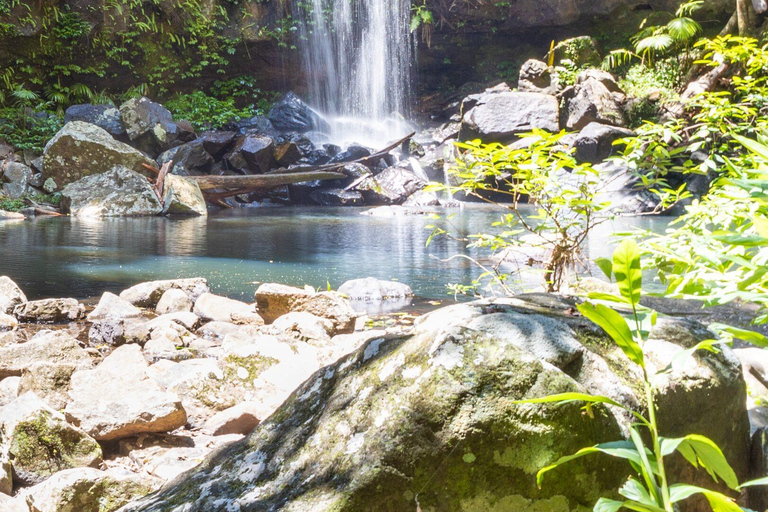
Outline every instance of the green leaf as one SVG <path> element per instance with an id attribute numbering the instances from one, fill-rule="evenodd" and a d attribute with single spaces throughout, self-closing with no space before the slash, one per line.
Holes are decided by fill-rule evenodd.
<path id="1" fill-rule="evenodd" d="M 692 434 L 681 438 L 661 439 L 662 454 L 669 454 L 676 450 L 682 454 L 694 467 L 702 466 L 717 483 L 719 477 L 730 488 L 735 490 L 739 488 L 738 478 L 718 446 L 711 440 L 702 435 Z"/>
<path id="2" fill-rule="evenodd" d="M 596 503 L 593 509 L 593 512 L 616 512 L 624 506 L 624 502 L 619 501 L 606 498 L 600 498 Z"/>
<path id="3" fill-rule="evenodd" d="M 629 359 L 644 368 L 644 359 L 642 349 L 633 338 L 632 334 L 624 318 L 617 312 L 601 304 L 594 305 L 590 303 L 585 303 L 578 306 L 579 311 L 587 318 L 601 327 L 618 345 Z"/>
<path id="4" fill-rule="evenodd" d="M 739 489 L 756 486 L 761 486 L 768 485 L 768 477 L 764 477 L 758 479 L 752 480 L 744 483 L 739 486 Z"/>
<path id="5" fill-rule="evenodd" d="M 541 469 L 537 474 L 537 485 L 541 487 L 544 474 L 564 464 L 586 456 L 598 453 L 603 453 L 615 457 L 631 461 L 637 464 L 641 464 L 642 458 L 631 441 L 618 441 L 614 442 L 601 444 L 591 447 L 584 448 L 571 455 L 562 457 L 552 464 Z"/>
<path id="6" fill-rule="evenodd" d="M 656 503 L 661 503 L 661 492 L 657 484 L 654 476 L 658 471 L 657 462 L 653 454 L 646 448 L 640 435 L 634 426 L 630 428 L 630 438 L 636 449 L 636 452 L 639 454 L 641 463 L 639 465 L 643 477 L 651 495 Z M 653 465 L 650 459 L 653 458 Z"/>
<path id="7" fill-rule="evenodd" d="M 768 146 L 759 143 L 753 140 L 736 134 L 732 134 L 732 137 L 752 152 L 768 160 Z"/>
<path id="8" fill-rule="evenodd" d="M 626 483 L 619 490 L 619 494 L 631 500 L 653 506 L 659 505 L 654 501 L 649 492 L 639 481 L 634 478 L 630 477 Z"/>
<path id="9" fill-rule="evenodd" d="M 716 332 L 723 332 L 729 334 L 735 338 L 739 339 L 760 347 L 768 347 L 768 337 L 758 332 L 731 326 L 719 323 L 712 323 L 709 327 Z"/>
<path id="10" fill-rule="evenodd" d="M 609 258 L 599 257 L 594 260 L 595 264 L 600 268 L 607 278 L 608 278 L 609 282 L 612 282 L 613 274 L 612 262 Z"/>
<path id="11" fill-rule="evenodd" d="M 640 251 L 634 240 L 630 239 L 624 239 L 614 252 L 613 257 L 613 273 L 615 276 L 622 296 L 623 296 L 634 305 L 639 303 L 642 291 L 642 273 L 640 257 Z"/>
<path id="12" fill-rule="evenodd" d="M 684 500 L 696 494 L 701 494 L 705 496 L 714 512 L 743 512 L 741 508 L 730 498 L 720 493 L 703 488 L 686 484 L 675 484 L 670 486 L 670 502 L 676 503 Z"/>
<path id="13" fill-rule="evenodd" d="M 678 371 L 681 370 L 689 358 L 693 356 L 694 353 L 700 350 L 706 350 L 712 352 L 718 352 L 719 350 L 717 346 L 723 344 L 729 343 L 728 341 L 720 340 L 704 340 L 693 347 L 680 352 L 673 357 L 670 364 L 670 368 Z"/>

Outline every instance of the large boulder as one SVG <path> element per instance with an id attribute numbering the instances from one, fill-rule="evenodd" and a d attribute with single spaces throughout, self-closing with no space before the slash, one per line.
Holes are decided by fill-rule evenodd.
<path id="1" fill-rule="evenodd" d="M 643 390 L 637 385 L 642 373 L 595 325 L 571 313 L 574 301 L 545 295 L 524 295 L 509 299 L 486 300 L 444 308 L 420 318 L 411 334 L 377 336 L 348 356 L 315 373 L 271 417 L 261 423 L 247 439 L 216 452 L 199 467 L 161 491 L 125 508 L 124 512 L 160 512 L 185 509 L 216 512 L 228 510 L 343 511 L 484 510 L 586 510 L 625 481 L 631 470 L 622 460 L 597 456 L 576 460 L 547 475 L 540 489 L 536 484 L 536 471 L 561 457 L 595 444 L 623 439 L 632 420 L 615 409 L 596 406 L 585 415 L 580 403 L 514 405 L 515 400 L 571 392 L 607 395 L 628 407 L 643 409 Z M 682 435 L 694 430 L 719 442 L 740 477 L 748 461 L 745 389 L 738 362 L 727 347 L 719 354 L 697 354 L 680 370 L 653 381 L 663 435 Z M 696 322 L 661 319 L 650 335 L 648 360 L 653 370 L 668 367 L 670 359 L 709 332 Z M 671 460 L 670 480 L 700 484 L 711 478 L 704 471 L 697 474 Z"/>
<path id="2" fill-rule="evenodd" d="M 12 313 L 14 308 L 18 305 L 27 302 L 27 298 L 23 292 L 13 280 L 7 276 L 0 276 L 0 311 L 7 314 Z"/>
<path id="3" fill-rule="evenodd" d="M 245 174 L 262 174 L 267 172 L 272 168 L 274 161 L 274 140 L 269 136 L 257 134 L 247 134 L 239 137 L 230 151 L 225 155 L 224 159 L 230 169 Z"/>
<path id="4" fill-rule="evenodd" d="M 624 163 L 616 160 L 610 160 L 594 166 L 595 170 L 599 172 L 600 182 L 598 189 L 597 201 L 609 203 L 609 208 L 616 212 L 633 214 L 654 212 L 660 204 L 660 198 L 644 186 L 641 178 Z"/>
<path id="5" fill-rule="evenodd" d="M 91 468 L 77 468 L 60 472 L 44 482 L 33 487 L 23 490 L 19 499 L 24 501 L 30 512 L 112 512 L 124 505 L 151 492 L 159 487 L 162 482 L 158 479 L 137 474 L 118 468 L 101 471 Z"/>
<path id="6" fill-rule="evenodd" d="M 79 320 L 85 317 L 85 306 L 73 298 L 53 298 L 51 299 L 43 299 L 35 301 L 31 301 L 18 305 L 14 309 L 14 315 L 20 322 L 54 323 L 61 322 L 69 322 Z"/>
<path id="7" fill-rule="evenodd" d="M 534 127 L 556 133 L 559 129 L 559 108 L 557 98 L 546 94 L 525 92 L 502 92 L 488 94 L 481 97 L 473 108 L 464 114 L 462 122 L 461 136 L 462 140 L 481 139 L 485 142 L 510 142 L 518 134 L 531 131 Z"/>
<path id="8" fill-rule="evenodd" d="M 518 87 L 518 92 L 530 92 L 554 95 L 558 92 L 559 86 L 557 76 L 553 68 L 546 63 L 535 59 L 530 59 L 524 63 L 520 70 L 519 76 Z"/>
<path id="9" fill-rule="evenodd" d="M 158 157 L 157 161 L 160 166 L 172 161 L 171 173 L 176 175 L 185 176 L 205 175 L 210 173 L 211 169 L 215 162 L 213 157 L 205 150 L 205 140 L 198 139 L 179 146 L 175 147 L 163 153 Z"/>
<path id="10" fill-rule="evenodd" d="M 67 423 L 63 415 L 55 411 L 38 398 L 35 394 L 30 392 L 22 395 L 14 401 L 0 409 L 0 448 L 11 462 L 14 481 L 19 484 L 32 485 L 42 482 L 56 472 L 77 467 L 96 467 L 101 463 L 102 451 L 98 443 L 83 431 Z"/>
<path id="11" fill-rule="evenodd" d="M 298 132 L 303 133 L 317 129 L 327 127 L 327 123 L 294 93 L 289 91 L 281 100 L 274 104 L 268 115 L 268 119 L 277 130 L 288 132 Z"/>
<path id="12" fill-rule="evenodd" d="M 370 277 L 369 278 L 357 279 L 347 281 L 339 287 L 338 292 L 343 294 L 352 300 L 360 300 L 368 302 L 374 301 L 402 299 L 414 296 L 412 289 L 406 284 L 393 281 L 385 281 Z"/>
<path id="13" fill-rule="evenodd" d="M 96 307 L 87 316 L 88 321 L 93 322 L 106 319 L 117 318 L 121 319 L 128 318 L 133 318 L 141 316 L 142 312 L 141 310 L 127 301 L 110 292 L 105 292 L 100 299 Z"/>
<path id="14" fill-rule="evenodd" d="M 112 105 L 79 104 L 68 107 L 65 113 L 65 122 L 80 121 L 95 125 L 103 129 L 113 136 L 117 137 L 126 135 L 126 130 L 121 117 L 120 112 L 117 108 Z"/>
<path id="15" fill-rule="evenodd" d="M 169 432 L 186 424 L 186 413 L 177 395 L 163 391 L 157 383 L 149 377 L 147 371 L 148 365 L 138 345 L 130 344 L 117 348 L 94 369 L 77 371 L 72 376 L 70 395 L 72 400 L 65 409 L 66 417 L 99 441 L 108 441 L 143 433 L 156 432 Z"/>
<path id="16" fill-rule="evenodd" d="M 393 166 L 388 168 L 374 176 L 367 178 L 354 188 L 361 192 L 367 204 L 401 204 L 410 196 L 426 186 L 426 182 L 407 169 L 397 166 Z"/>
<path id="17" fill-rule="evenodd" d="M 154 308 L 165 292 L 171 289 L 179 289 L 186 293 L 192 302 L 205 293 L 210 293 L 206 278 L 188 278 L 187 279 L 165 280 L 146 282 L 135 285 L 121 292 L 119 296 L 125 300 L 136 306 L 146 308 Z"/>
<path id="18" fill-rule="evenodd" d="M 4 182 L 2 186 L 3 194 L 11 198 L 16 199 L 35 191 L 30 186 L 33 179 L 34 172 L 31 168 L 24 164 L 19 162 L 12 162 L 7 160 L 2 162 L 0 170 Z"/>
<path id="19" fill-rule="evenodd" d="M 256 314 L 255 306 L 247 304 L 243 302 L 209 293 L 200 296 L 195 303 L 193 312 L 204 321 L 209 321 L 232 322 L 240 318 L 248 318 L 257 324 L 263 324 L 263 320 Z"/>
<path id="20" fill-rule="evenodd" d="M 0 347 L 0 379 L 12 376 L 22 376 L 23 372 L 36 364 L 45 363 L 80 366 L 91 366 L 91 358 L 88 354 L 80 345 L 79 341 L 64 331 L 43 331 L 25 343 L 13 344 Z"/>
<path id="21" fill-rule="evenodd" d="M 120 164 L 101 174 L 87 176 L 67 186 L 62 192 L 61 206 L 64 211 L 69 212 L 72 216 L 87 217 L 149 216 L 162 213 L 162 206 L 156 194 L 147 180 L 144 176 Z"/>
<path id="22" fill-rule="evenodd" d="M 170 215 L 184 215 L 207 216 L 207 205 L 199 186 L 195 181 L 172 174 L 167 174 L 164 179 L 163 191 L 163 213 Z"/>
<path id="23" fill-rule="evenodd" d="M 620 102 L 625 96 L 620 92 L 612 91 L 605 85 L 606 81 L 601 80 L 597 77 L 589 76 L 582 82 L 563 92 L 565 98 L 566 110 L 565 114 L 566 118 L 565 125 L 570 130 L 579 130 L 594 122 L 604 124 L 618 126 L 626 126 L 626 119 Z"/>
<path id="24" fill-rule="evenodd" d="M 309 290 L 272 283 L 267 283 L 262 285 L 256 290 L 255 297 L 259 313 L 266 323 L 272 323 L 279 317 L 290 312 L 307 312 L 319 317 L 326 318 L 333 322 L 335 333 L 340 334 L 354 331 L 356 314 L 346 299 L 333 292 L 323 292 L 317 293 Z"/>
<path id="25" fill-rule="evenodd" d="M 237 137 L 237 132 L 231 131 L 209 131 L 201 133 L 196 141 L 202 143 L 204 149 L 213 159 L 218 160 L 222 157 L 233 143 Z"/>
<path id="26" fill-rule="evenodd" d="M 618 151 L 613 143 L 617 140 L 635 136 L 635 134 L 632 130 L 593 122 L 589 124 L 580 131 L 576 137 L 573 143 L 576 158 L 583 162 L 598 163 L 603 161 Z"/>
<path id="27" fill-rule="evenodd" d="M 182 140 L 187 134 L 174 123 L 170 111 L 158 103 L 152 101 L 145 97 L 129 99 L 120 106 L 120 113 L 128 136 L 133 144 L 152 156 L 156 156 L 168 149 L 183 142 Z"/>
<path id="28" fill-rule="evenodd" d="M 95 125 L 79 121 L 72 121 L 64 126 L 46 145 L 43 157 L 43 175 L 46 180 L 51 179 L 57 187 L 61 188 L 86 176 L 104 173 L 116 166 L 122 166 L 139 173 L 146 172 L 142 164 L 154 166 L 155 162 L 145 154 L 126 144 L 116 141 L 109 133 Z"/>

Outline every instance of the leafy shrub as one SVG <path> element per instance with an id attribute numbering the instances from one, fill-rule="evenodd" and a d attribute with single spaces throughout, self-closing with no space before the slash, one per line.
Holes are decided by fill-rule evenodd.
<path id="1" fill-rule="evenodd" d="M 28 149 L 41 152 L 46 144 L 63 126 L 63 118 L 53 113 L 43 111 L 37 112 L 13 108 L 0 109 L 0 138 L 4 139 L 15 148 L 21 150 Z"/>
<path id="2" fill-rule="evenodd" d="M 165 106 L 171 111 L 175 119 L 187 119 L 196 130 L 204 130 L 217 129 L 234 120 L 250 117 L 257 115 L 256 109 L 251 106 L 242 109 L 236 108 L 234 98 L 221 100 L 208 95 L 201 91 L 180 95 L 167 102 Z"/>

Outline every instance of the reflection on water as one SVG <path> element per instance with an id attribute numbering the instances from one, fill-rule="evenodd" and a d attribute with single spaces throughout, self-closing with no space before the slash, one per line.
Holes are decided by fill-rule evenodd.
<path id="1" fill-rule="evenodd" d="M 410 284 L 417 296 L 428 298 L 446 298 L 446 283 L 469 283 L 480 271 L 467 260 L 439 261 L 459 253 L 478 256 L 463 249 L 458 242 L 442 238 L 425 247 L 429 232 L 427 226 L 436 222 L 428 216 L 410 216 L 383 218 L 360 215 L 360 209 L 310 208 L 291 207 L 232 210 L 204 218 L 169 219 L 163 218 L 95 219 L 43 218 L 25 222 L 0 223 L 0 275 L 8 275 L 20 285 L 31 299 L 60 296 L 83 298 L 99 296 L 103 291 L 118 291 L 136 283 L 149 280 L 199 276 L 207 277 L 216 293 L 251 301 L 258 282 L 274 282 L 325 289 L 328 283 L 335 288 L 348 279 L 371 276 Z M 637 226 L 662 230 L 669 220 L 662 218 L 623 219 L 603 226 L 589 238 L 589 257 L 609 256 L 612 251 L 610 234 Z M 450 223 L 462 233 L 472 233 L 484 230 L 499 217 L 499 212 L 485 208 L 474 207 L 454 210 Z M 533 287 L 539 283 L 534 277 L 522 287 Z"/>

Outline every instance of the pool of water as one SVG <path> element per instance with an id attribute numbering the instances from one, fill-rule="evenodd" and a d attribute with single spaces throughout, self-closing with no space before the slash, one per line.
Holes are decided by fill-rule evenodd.
<path id="1" fill-rule="evenodd" d="M 419 298 L 447 298 L 446 283 L 468 283 L 481 272 L 473 263 L 462 259 L 444 260 L 456 254 L 482 256 L 462 248 L 462 243 L 441 237 L 426 246 L 432 224 L 450 222 L 452 229 L 466 234 L 483 231 L 502 214 L 496 209 L 469 205 L 441 213 L 452 216 L 449 221 L 421 215 L 384 218 L 361 215 L 361 208 L 254 208 L 225 211 L 203 218 L 172 219 L 159 217 L 126 219 L 41 218 L 22 222 L 0 222 L 0 275 L 8 275 L 20 285 L 30 299 L 67 296 L 82 299 L 95 297 L 106 291 L 116 292 L 141 281 L 199 276 L 206 277 L 215 293 L 250 301 L 259 282 L 273 282 L 326 289 L 327 283 L 336 288 L 348 279 L 370 276 L 401 281 L 410 285 Z M 612 250 L 611 234 L 637 227 L 663 230 L 669 219 L 644 217 L 617 220 L 603 225 L 589 238 L 588 257 L 609 256 Z M 533 276 L 519 285 L 523 288 L 539 285 L 537 278 Z"/>

